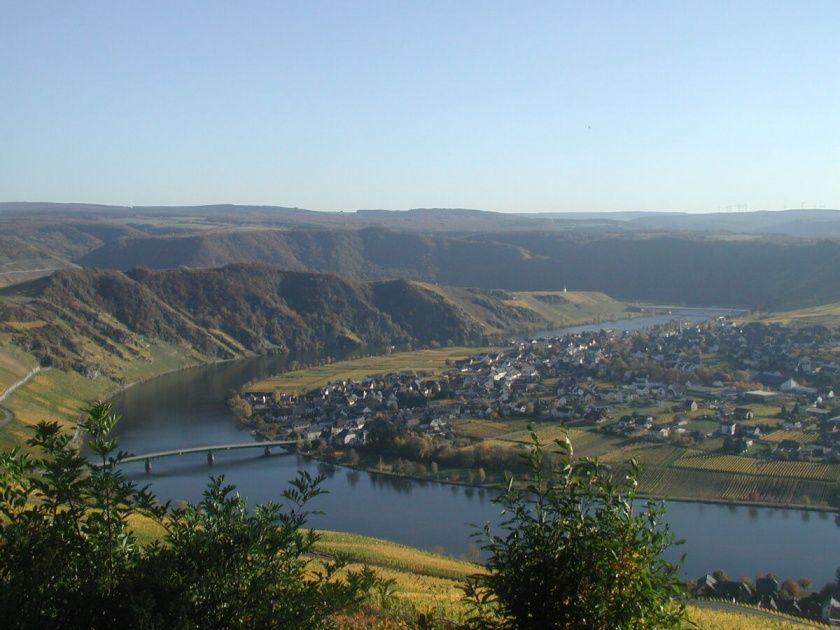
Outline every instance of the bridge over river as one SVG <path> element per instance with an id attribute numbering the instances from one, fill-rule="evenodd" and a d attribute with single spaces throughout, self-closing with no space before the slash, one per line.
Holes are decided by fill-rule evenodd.
<path id="1" fill-rule="evenodd" d="M 277 440 L 271 441 L 252 442 L 214 445 L 183 448 L 128 456 L 122 460 L 122 464 L 138 461 L 144 461 L 146 473 L 150 473 L 152 469 L 151 460 L 197 453 L 206 452 L 208 465 L 212 465 L 215 459 L 214 452 L 232 450 L 263 448 L 266 456 L 271 454 L 271 447 L 286 447 L 296 444 L 296 440 Z"/>

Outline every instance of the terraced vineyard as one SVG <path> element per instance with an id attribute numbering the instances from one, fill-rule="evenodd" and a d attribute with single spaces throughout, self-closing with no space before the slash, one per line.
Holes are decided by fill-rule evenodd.
<path id="1" fill-rule="evenodd" d="M 598 458 L 605 463 L 623 463 L 635 458 L 641 464 L 649 466 L 668 466 L 685 453 L 685 448 L 670 445 L 642 442 L 636 442 L 616 449 Z"/>
<path id="2" fill-rule="evenodd" d="M 818 436 L 814 433 L 810 432 L 798 431 L 778 430 L 770 433 L 762 437 L 762 442 L 777 443 L 781 442 L 784 440 L 795 440 L 804 444 L 816 442 Z"/>
<path id="3" fill-rule="evenodd" d="M 815 504 L 829 502 L 832 492 L 831 485 L 823 482 L 755 475 L 748 475 L 718 471 L 657 467 L 643 468 L 639 481 L 639 488 L 643 493 L 670 498 L 690 498 L 739 502 L 750 502 L 792 504 Z"/>
<path id="4" fill-rule="evenodd" d="M 685 454 L 673 463 L 674 467 L 754 475 L 761 475 L 827 481 L 836 481 L 840 473 L 840 467 L 834 465 L 803 462 L 766 461 L 745 457 L 721 454 L 698 454 L 694 451 Z"/>

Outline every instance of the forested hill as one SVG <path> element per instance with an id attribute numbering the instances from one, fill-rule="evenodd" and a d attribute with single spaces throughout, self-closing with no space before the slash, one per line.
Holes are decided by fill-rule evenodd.
<path id="1" fill-rule="evenodd" d="M 83 265 L 124 269 L 139 265 L 161 268 L 180 266 L 201 267 L 259 260 L 298 270 L 340 273 L 362 280 L 403 277 L 446 285 L 528 291 L 571 289 L 604 292 L 621 298 L 698 305 L 723 305 L 777 309 L 840 301 L 840 242 L 748 236 L 706 236 L 695 234 L 597 234 L 521 231 L 463 234 L 426 234 L 369 228 L 360 230 L 300 229 L 220 232 L 184 237 L 156 238 L 123 238 L 111 242 L 76 261 Z"/>
<path id="2" fill-rule="evenodd" d="M 356 348 L 480 342 L 484 335 L 515 329 L 547 327 L 591 319 L 621 316 L 624 306 L 601 294 L 518 296 L 499 291 L 452 290 L 401 280 L 364 283 L 334 275 L 289 271 L 267 265 L 238 264 L 212 269 L 135 270 L 127 272 L 95 269 L 62 270 L 50 276 L 0 290 L 0 335 L 33 354 L 43 363 L 84 373 L 111 368 L 109 376 L 119 378 L 120 365 L 137 360 L 150 362 L 149 345 L 160 341 L 198 357 L 229 358 L 276 349 L 328 353 Z"/>

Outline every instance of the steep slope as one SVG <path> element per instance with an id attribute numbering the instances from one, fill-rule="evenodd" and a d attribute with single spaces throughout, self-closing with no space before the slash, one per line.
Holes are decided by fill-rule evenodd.
<path id="1" fill-rule="evenodd" d="M 443 287 L 400 279 L 363 283 L 336 275 L 291 271 L 268 265 L 236 264 L 220 268 L 118 271 L 95 269 L 62 270 L 51 276 L 0 290 L 0 337 L 32 353 L 42 363 L 90 375 L 103 371 L 116 381 L 131 361 L 150 361 L 153 344 L 164 343 L 196 359 L 227 358 L 275 350 L 324 353 L 370 348 L 479 343 L 484 336 L 625 316 L 624 306 L 603 294 L 555 293 L 515 293 L 504 291 Z"/>
<path id="2" fill-rule="evenodd" d="M 203 267 L 236 262 L 262 261 L 293 269 L 343 274 L 362 280 L 405 278 L 443 285 L 519 291 L 557 291 L 567 287 L 578 290 L 602 292 L 626 299 L 701 305 L 724 305 L 778 309 L 840 301 L 840 242 L 739 236 L 715 236 L 651 234 L 599 235 L 580 233 L 511 231 L 462 235 L 425 234 L 369 228 L 361 230 L 275 230 L 218 232 L 195 237 L 159 239 L 126 239 L 103 246 L 80 260 L 81 264 L 120 268 L 141 264 L 162 268 L 178 266 Z"/>
<path id="3" fill-rule="evenodd" d="M 411 285 L 401 292 L 390 283 L 367 285 L 333 275 L 293 272 L 263 265 L 234 265 L 217 269 L 181 269 L 165 271 L 136 270 L 129 273 L 90 269 L 61 271 L 49 277 L 0 291 L 0 332 L 17 345 L 33 353 L 44 364 L 88 373 L 93 370 L 112 369 L 109 375 L 117 379 L 120 362 L 146 358 L 149 343 L 164 342 L 204 357 L 227 358 L 276 348 L 301 351 L 325 351 L 391 345 L 467 342 L 481 338 L 482 326 L 432 292 Z"/>

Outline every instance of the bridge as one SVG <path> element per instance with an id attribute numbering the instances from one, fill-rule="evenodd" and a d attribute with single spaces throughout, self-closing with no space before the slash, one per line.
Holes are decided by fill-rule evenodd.
<path id="1" fill-rule="evenodd" d="M 208 465 L 212 465 L 215 460 L 214 452 L 219 451 L 237 450 L 244 449 L 263 448 L 266 456 L 271 455 L 271 447 L 284 447 L 297 444 L 295 440 L 277 440 L 271 441 L 226 444 L 184 448 L 129 456 L 123 459 L 121 463 L 127 463 L 139 461 L 144 461 L 146 473 L 150 473 L 152 469 L 151 461 L 155 459 L 206 452 Z"/>

